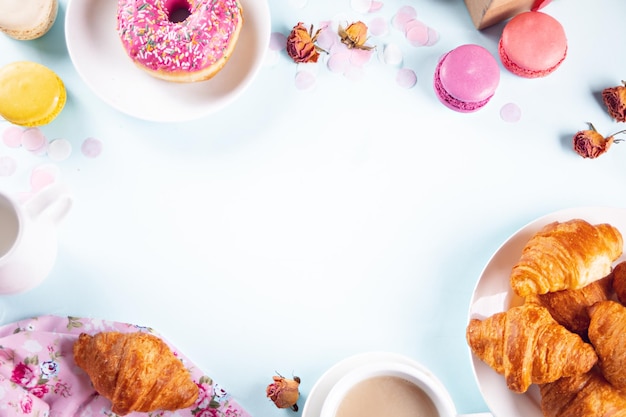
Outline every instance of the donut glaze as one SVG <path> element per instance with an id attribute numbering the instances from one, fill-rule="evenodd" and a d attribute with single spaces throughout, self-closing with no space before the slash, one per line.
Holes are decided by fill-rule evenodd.
<path id="1" fill-rule="evenodd" d="M 239 34 L 243 21 L 242 10 L 238 0 L 118 0 L 117 30 L 126 52 L 134 62 L 154 76 L 172 81 L 183 81 L 192 82 L 210 78 L 219 71 L 231 54 Z M 183 21 L 177 21 L 181 10 L 185 11 Z"/>

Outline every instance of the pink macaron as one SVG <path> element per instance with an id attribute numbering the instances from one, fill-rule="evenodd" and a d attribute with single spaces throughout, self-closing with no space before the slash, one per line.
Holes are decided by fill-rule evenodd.
<path id="1" fill-rule="evenodd" d="M 477 111 L 486 105 L 495 93 L 500 79 L 500 70 L 498 62 L 491 53 L 481 46 L 473 44 L 464 44 L 444 54 L 439 61 L 435 71 L 433 83 L 435 92 L 440 101 L 449 108 L 459 112 L 467 113 Z"/>
<path id="2" fill-rule="evenodd" d="M 556 70 L 565 59 L 567 52 L 567 38 L 563 27 L 558 21 L 549 15 L 538 11 L 527 11 L 519 14 L 512 18 L 504 27 L 499 43 L 498 51 L 504 67 L 516 75 L 527 78 L 533 78 L 544 77 Z"/>

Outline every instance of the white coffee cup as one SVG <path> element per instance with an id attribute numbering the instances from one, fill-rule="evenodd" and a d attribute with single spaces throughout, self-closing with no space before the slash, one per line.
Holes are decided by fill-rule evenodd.
<path id="1" fill-rule="evenodd" d="M 406 363 L 390 361 L 377 361 L 355 367 L 342 376 L 331 388 L 321 408 L 320 417 L 338 417 L 338 412 L 343 405 L 343 409 L 339 414 L 347 415 L 346 409 L 351 402 L 359 402 L 356 397 L 346 401 L 349 392 L 351 396 L 358 395 L 356 387 L 367 381 L 374 385 L 380 381 L 389 381 L 389 379 L 381 379 L 376 377 L 395 377 L 407 383 L 412 384 L 414 389 L 405 391 L 413 397 L 407 403 L 411 404 L 411 413 L 406 414 L 424 417 L 456 417 L 457 413 L 455 406 L 446 388 L 429 370 L 417 363 Z M 396 397 L 397 402 L 405 402 Z M 392 405 L 400 407 L 397 403 Z"/>
<path id="2" fill-rule="evenodd" d="M 32 196 L 22 204 L 18 202 L 6 193 L 0 193 L 0 294 L 11 294 L 23 292 L 33 288 L 42 282 L 49 274 L 56 260 L 58 247 L 56 231 L 57 226 L 69 211 L 72 205 L 72 199 L 66 187 L 59 183 L 55 183 L 44 188 Z"/>

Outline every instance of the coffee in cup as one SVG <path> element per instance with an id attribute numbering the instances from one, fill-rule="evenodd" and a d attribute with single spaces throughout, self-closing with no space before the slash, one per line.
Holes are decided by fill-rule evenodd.
<path id="1" fill-rule="evenodd" d="M 358 383 L 348 391 L 340 403 L 335 414 L 336 417 L 371 417 L 387 415 L 397 417 L 438 417 L 439 415 L 433 402 L 430 398 L 420 387 L 404 378 L 397 376 L 387 376 L 383 375 L 368 378 Z"/>
<path id="2" fill-rule="evenodd" d="M 452 417 L 457 415 L 454 405 L 446 389 L 434 375 L 416 363 L 386 362 L 382 361 L 359 366 L 348 372 L 332 387 L 322 407 L 320 417 L 379 417 L 384 414 L 396 417 Z"/>

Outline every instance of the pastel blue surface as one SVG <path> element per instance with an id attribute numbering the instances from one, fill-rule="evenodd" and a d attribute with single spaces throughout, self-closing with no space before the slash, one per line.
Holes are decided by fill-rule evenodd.
<path id="1" fill-rule="evenodd" d="M 585 160 L 572 151 L 571 136 L 591 122 L 606 136 L 625 127 L 609 118 L 598 95 L 604 88 L 616 85 L 626 76 L 626 55 L 620 52 L 618 42 L 626 37 L 626 2 L 607 0 L 600 7 L 583 0 L 554 1 L 543 10 L 562 22 L 569 39 L 568 57 L 557 71 L 543 79 L 522 79 L 501 68 L 500 84 L 490 103 L 474 114 L 452 112 L 438 101 L 432 87 L 433 72 L 440 55 L 461 44 L 477 43 L 496 55 L 501 24 L 479 32 L 474 28 L 462 0 L 385 1 L 376 13 L 359 14 L 349 0 L 269 0 L 272 32 L 288 35 L 295 23 L 348 22 L 381 18 L 389 25 L 389 34 L 368 39 L 377 48 L 358 79 L 330 71 L 324 53 L 317 65 L 298 66 L 282 51 L 269 50 L 257 78 L 236 101 L 218 112 L 190 122 L 158 123 L 133 118 L 107 105 L 80 79 L 69 58 L 64 35 L 66 0 L 61 0 L 58 19 L 50 32 L 38 41 L 16 41 L 0 35 L 0 65 L 23 59 L 41 62 L 56 71 L 67 85 L 68 103 L 58 119 L 41 129 L 49 139 L 66 138 L 73 145 L 70 158 L 59 161 L 0 144 L 0 154 L 17 160 L 16 173 L 0 178 L 0 190 L 16 193 L 29 191 L 33 169 L 48 163 L 58 168 L 58 178 L 74 192 L 75 205 L 59 230 L 59 255 L 51 275 L 41 286 L 24 294 L 0 297 L 6 322 L 41 314 L 83 316 L 148 325 L 162 333 L 257 417 L 284 416 L 294 412 L 276 409 L 264 394 L 275 373 L 301 377 L 301 409 L 314 382 L 335 363 L 358 352 L 377 351 L 400 353 L 423 363 L 447 386 L 460 414 L 488 411 L 472 374 L 465 332 L 470 296 L 485 263 L 510 234 L 537 217 L 564 208 L 582 206 L 626 207 L 626 145 L 617 143 L 597 160 Z M 419 19 L 440 34 L 434 46 L 414 47 L 390 24 L 396 12 L 406 4 L 415 8 Z M 398 45 L 404 56 L 401 66 L 386 65 L 379 57 L 390 43 Z M 415 71 L 418 84 L 407 90 L 394 79 L 400 67 Z M 90 137 L 100 140 L 104 148 L 97 158 L 87 158 L 79 148 Z M 522 119 L 515 123 L 504 121 L 499 110 L 509 102 L 520 106 Z M 298 90 L 297 72 L 308 71 L 315 86 Z M 0 121 L 0 132 L 10 125 Z"/>

